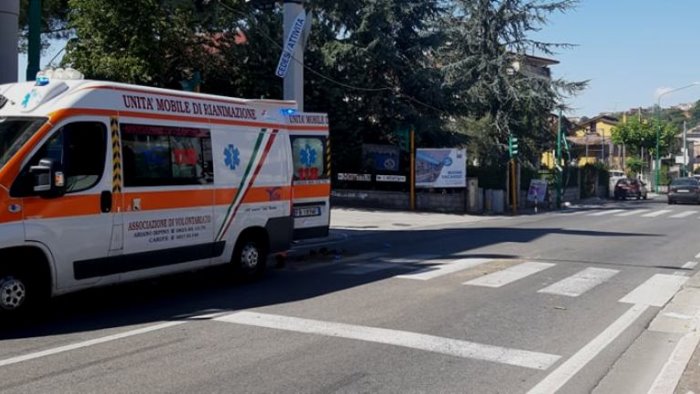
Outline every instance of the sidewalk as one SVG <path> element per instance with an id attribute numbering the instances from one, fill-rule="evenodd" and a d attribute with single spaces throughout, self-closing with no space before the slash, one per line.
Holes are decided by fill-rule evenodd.
<path id="1" fill-rule="evenodd" d="M 452 214 L 421 212 L 413 212 L 348 208 L 333 208 L 331 214 L 331 230 L 360 230 L 371 231 L 402 230 L 414 228 L 467 223 L 472 223 L 495 219 L 499 216 L 492 216 L 461 214 Z"/>

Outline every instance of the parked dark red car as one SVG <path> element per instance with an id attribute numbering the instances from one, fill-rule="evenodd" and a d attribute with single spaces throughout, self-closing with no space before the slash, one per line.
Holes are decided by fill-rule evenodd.
<path id="1" fill-rule="evenodd" d="M 637 200 L 642 199 L 647 199 L 647 193 L 646 184 L 638 179 L 630 178 L 623 178 L 618 180 L 615 186 L 613 195 L 616 200 L 619 199 L 636 198 Z"/>

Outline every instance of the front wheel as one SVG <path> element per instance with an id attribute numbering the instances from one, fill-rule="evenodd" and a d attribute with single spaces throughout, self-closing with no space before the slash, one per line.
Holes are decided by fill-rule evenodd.
<path id="1" fill-rule="evenodd" d="M 24 315 L 32 309 L 38 306 L 48 298 L 46 290 L 41 288 L 40 281 L 36 279 L 33 275 L 17 267 L 11 265 L 4 267 L 0 266 L 0 316 L 17 316 Z"/>
<path id="2" fill-rule="evenodd" d="M 244 236 L 238 242 L 234 251 L 232 263 L 237 277 L 246 280 L 257 279 L 263 276 L 267 265 L 267 249 L 264 242 L 258 237 L 248 236 Z"/>

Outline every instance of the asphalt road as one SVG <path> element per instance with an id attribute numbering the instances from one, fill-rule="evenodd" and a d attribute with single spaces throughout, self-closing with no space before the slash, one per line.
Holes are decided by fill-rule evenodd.
<path id="1" fill-rule="evenodd" d="M 327 247 L 338 252 L 289 263 L 284 269 L 271 269 L 266 278 L 258 283 L 233 284 L 217 270 L 81 293 L 56 299 L 48 310 L 27 323 L 3 323 L 0 336 L 0 392 L 146 392 L 345 393 L 368 392 L 513 393 L 524 392 L 636 392 L 654 379 L 635 367 L 638 352 L 661 366 L 669 352 L 638 341 L 652 320 L 686 280 L 695 273 L 700 248 L 696 233 L 700 217 L 700 206 L 668 206 L 660 199 L 611 203 L 599 208 L 389 231 L 347 230 L 343 241 Z M 660 332 L 658 341 L 669 341 L 677 337 Z"/>

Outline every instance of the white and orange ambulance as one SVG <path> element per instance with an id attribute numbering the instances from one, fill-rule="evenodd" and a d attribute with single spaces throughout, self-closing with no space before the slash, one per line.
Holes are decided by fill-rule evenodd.
<path id="1" fill-rule="evenodd" d="M 268 254 L 287 250 L 293 240 L 328 235 L 330 181 L 328 127 L 327 115 L 295 112 L 295 102 L 268 100 L 248 100 L 106 82 L 83 80 L 79 72 L 59 69 L 40 73 L 35 82 L 0 85 L 0 314 L 18 312 L 45 298 L 78 290 L 222 264 L 231 264 L 241 275 L 258 276 L 264 271 Z"/>

